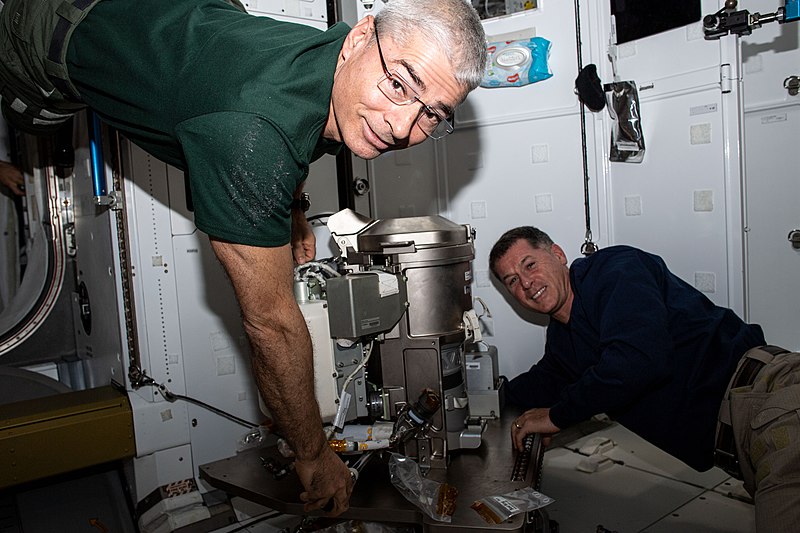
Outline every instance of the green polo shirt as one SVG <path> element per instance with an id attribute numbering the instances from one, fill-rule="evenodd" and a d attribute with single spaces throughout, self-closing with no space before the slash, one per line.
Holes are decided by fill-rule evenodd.
<path id="1" fill-rule="evenodd" d="M 86 103 L 103 118 L 153 155 L 188 172 L 197 227 L 212 236 L 238 243 L 260 246 L 280 246 L 290 241 L 290 204 L 294 190 L 307 177 L 309 164 L 326 152 L 333 153 L 341 146 L 320 139 L 327 118 L 336 59 L 349 28 L 341 23 L 324 32 L 313 28 L 245 14 L 221 0 L 102 0 L 75 29 L 67 50 L 68 75 Z"/>

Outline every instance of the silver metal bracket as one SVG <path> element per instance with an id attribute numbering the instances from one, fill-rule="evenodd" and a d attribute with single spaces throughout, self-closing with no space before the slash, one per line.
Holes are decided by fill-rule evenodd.
<path id="1" fill-rule="evenodd" d="M 121 191 L 110 191 L 108 195 L 102 196 L 95 196 L 94 201 L 95 205 L 102 206 L 106 206 L 114 210 L 122 210 L 122 195 Z"/>

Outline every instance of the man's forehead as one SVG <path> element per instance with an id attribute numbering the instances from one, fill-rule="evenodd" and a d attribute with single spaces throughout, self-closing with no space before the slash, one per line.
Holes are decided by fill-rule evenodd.
<path id="1" fill-rule="evenodd" d="M 524 239 L 520 239 L 513 244 L 503 258 L 505 260 L 511 262 L 516 265 L 524 262 L 529 259 L 540 259 L 545 256 L 552 255 L 551 247 L 545 246 L 536 247 Z"/>
<path id="2" fill-rule="evenodd" d="M 409 82 L 413 83 L 418 92 L 423 93 L 439 94 L 443 90 L 448 93 L 446 98 L 436 100 L 426 103 L 434 107 L 439 107 L 449 115 L 454 109 L 466 97 L 466 90 L 456 79 L 454 70 L 446 54 L 421 38 L 410 38 L 402 45 L 396 44 L 385 58 L 390 68 L 394 68 Z"/>
<path id="3" fill-rule="evenodd" d="M 499 270 L 501 270 L 501 276 L 509 275 L 521 264 L 531 256 L 531 249 L 528 247 L 518 246 L 518 243 L 514 243 L 497 262 Z"/>
<path id="4" fill-rule="evenodd" d="M 534 247 L 531 243 L 526 240 L 527 239 L 520 238 L 512 244 L 509 248 L 509 252 L 515 251 L 518 256 L 521 253 L 527 255 L 536 250 L 540 250 L 541 248 Z"/>

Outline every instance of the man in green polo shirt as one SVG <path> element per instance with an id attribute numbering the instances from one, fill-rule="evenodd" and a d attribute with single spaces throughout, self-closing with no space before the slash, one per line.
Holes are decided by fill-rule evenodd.
<path id="1" fill-rule="evenodd" d="M 0 16 L 0 91 L 4 116 L 18 128 L 32 132 L 54 130 L 74 112 L 88 105 L 105 120 L 153 155 L 188 172 L 197 227 L 209 235 L 213 249 L 231 278 L 251 343 L 254 374 L 261 393 L 280 429 L 297 454 L 296 468 L 306 491 L 301 496 L 308 510 L 332 506 L 332 515 L 346 511 L 352 485 L 347 468 L 327 446 L 314 396 L 312 350 L 309 334 L 292 292 L 293 261 L 302 263 L 314 258 L 313 235 L 301 211 L 290 207 L 299 196 L 311 162 L 346 145 L 358 156 L 368 159 L 452 132 L 452 112 L 479 83 L 485 63 L 485 37 L 476 12 L 465 0 L 442 0 L 433 7 L 416 0 L 390 0 L 376 17 L 366 16 L 351 29 L 340 23 L 323 32 L 304 26 L 255 17 L 222 0 L 7 0 Z"/>

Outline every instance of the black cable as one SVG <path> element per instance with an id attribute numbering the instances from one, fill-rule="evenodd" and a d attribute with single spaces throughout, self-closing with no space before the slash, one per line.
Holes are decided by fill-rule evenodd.
<path id="1" fill-rule="evenodd" d="M 583 104 L 580 104 L 580 111 L 581 137 L 582 143 L 582 159 L 584 175 L 584 195 L 585 217 L 585 239 L 580 251 L 585 255 L 589 255 L 597 250 L 597 246 L 592 241 L 592 237 L 590 217 L 589 180 L 587 147 L 586 134 L 586 125 L 585 110 Z M 578 71 L 580 73 L 583 67 L 582 60 L 582 48 L 579 0 L 574 0 L 576 31 L 576 40 Z"/>
<path id="2" fill-rule="evenodd" d="M 259 427 L 259 425 L 245 420 L 211 405 L 191 397 L 183 395 L 175 394 L 162 385 L 157 386 L 162 392 L 166 400 L 172 402 L 176 399 L 180 399 L 185 401 L 202 407 L 214 413 L 251 429 Z"/>
<path id="3" fill-rule="evenodd" d="M 237 423 L 250 429 L 259 427 L 259 425 L 248 421 L 201 401 L 191 397 L 172 393 L 165 385 L 157 383 L 157 382 L 142 372 L 142 381 L 140 386 L 150 386 L 155 387 L 160 390 L 167 401 L 174 402 L 177 398 L 202 407 L 212 412 Z M 112 379 L 110 384 L 119 391 L 125 393 L 129 392 L 121 384 Z"/>

